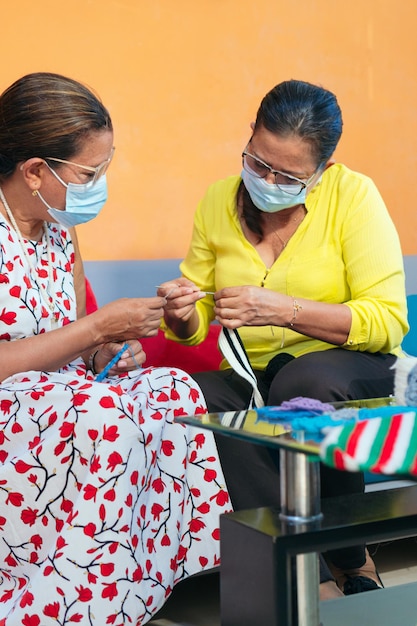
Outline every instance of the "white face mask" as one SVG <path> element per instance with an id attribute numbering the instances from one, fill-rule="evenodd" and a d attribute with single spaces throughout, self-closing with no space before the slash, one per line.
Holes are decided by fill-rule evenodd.
<path id="1" fill-rule="evenodd" d="M 297 195 L 290 194 L 276 185 L 267 183 L 264 179 L 251 174 L 243 169 L 241 175 L 244 184 L 253 202 L 258 209 L 264 212 L 273 213 L 305 203 L 307 192 L 306 187 Z M 293 186 L 288 185 L 289 190 L 294 190 Z"/>
<path id="2" fill-rule="evenodd" d="M 103 207 L 107 199 L 107 182 L 105 173 L 94 184 L 90 182 L 82 184 L 65 183 L 51 167 L 50 170 L 61 184 L 66 187 L 66 209 L 62 210 L 51 207 L 41 195 L 39 190 L 37 194 L 48 209 L 48 213 L 59 223 L 68 228 L 90 221 L 97 216 Z"/>

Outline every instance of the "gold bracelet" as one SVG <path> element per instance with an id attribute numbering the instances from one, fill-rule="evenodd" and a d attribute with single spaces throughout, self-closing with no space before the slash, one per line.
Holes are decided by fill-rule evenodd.
<path id="1" fill-rule="evenodd" d="M 98 348 L 97 350 L 96 350 L 90 354 L 88 363 L 89 367 L 89 368 L 94 376 L 96 376 L 98 372 L 96 371 L 95 366 L 95 358 L 99 350 Z"/>
<path id="2" fill-rule="evenodd" d="M 297 314 L 299 311 L 303 309 L 302 304 L 301 306 L 293 296 L 293 316 L 289 324 L 290 327 L 293 328 L 296 322 Z"/>

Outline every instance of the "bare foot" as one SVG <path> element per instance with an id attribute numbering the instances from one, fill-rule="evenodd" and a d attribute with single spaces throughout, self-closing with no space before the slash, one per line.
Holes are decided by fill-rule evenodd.
<path id="1" fill-rule="evenodd" d="M 344 593 L 340 590 L 335 581 L 328 581 L 319 585 L 319 595 L 320 601 L 328 600 L 337 598 L 344 597 Z"/>

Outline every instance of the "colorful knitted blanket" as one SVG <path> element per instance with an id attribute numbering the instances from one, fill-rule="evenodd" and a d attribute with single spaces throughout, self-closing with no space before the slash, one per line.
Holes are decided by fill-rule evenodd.
<path id="1" fill-rule="evenodd" d="M 391 475 L 397 474 L 417 476 L 417 425 L 416 421 L 417 403 L 417 359 L 413 357 L 399 358 L 394 366 L 395 372 L 395 380 L 394 391 L 396 401 L 398 405 L 396 413 L 390 416 L 379 415 L 377 410 L 375 419 L 369 419 L 358 423 L 348 424 L 329 429 L 320 447 L 320 455 L 323 462 L 339 469 L 351 471 L 365 470 L 370 472 Z"/>

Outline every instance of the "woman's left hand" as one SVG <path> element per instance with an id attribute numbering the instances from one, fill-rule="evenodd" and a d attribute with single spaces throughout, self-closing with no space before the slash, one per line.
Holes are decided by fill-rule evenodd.
<path id="1" fill-rule="evenodd" d="M 231 329 L 237 328 L 243 326 L 255 326 L 278 325 L 285 325 L 285 317 L 290 318 L 290 309 L 287 302 L 287 298 L 281 294 L 262 287 L 251 286 L 225 287 L 214 295 L 215 303 L 214 310 L 217 321 L 224 326 Z"/>
<path id="2" fill-rule="evenodd" d="M 113 376 L 121 373 L 138 369 L 142 366 L 146 359 L 146 354 L 143 350 L 141 343 L 137 340 L 131 340 L 124 342 L 130 345 L 121 356 L 117 363 L 108 371 L 108 376 Z M 94 362 L 97 373 L 100 373 L 116 354 L 120 351 L 124 344 L 124 343 L 109 342 L 102 345 L 95 356 Z"/>

